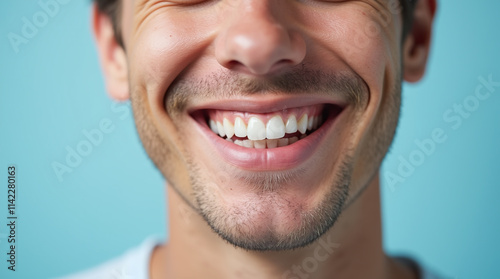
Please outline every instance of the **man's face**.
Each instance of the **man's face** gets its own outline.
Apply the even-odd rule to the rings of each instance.
[[[235,245],[251,250],[280,250],[301,247],[315,240],[330,228],[346,205],[373,179],[392,140],[398,119],[401,88],[401,49],[402,17],[399,1],[350,1],[230,0],[210,1],[188,0],[167,1],[153,0],[124,0],[122,20],[132,102],[138,131],[149,155],[174,189],[194,208],[198,211],[219,235]]]

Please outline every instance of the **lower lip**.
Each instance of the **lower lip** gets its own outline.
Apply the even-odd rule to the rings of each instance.
[[[312,157],[325,138],[340,113],[331,113],[323,124],[316,130],[305,138],[287,146],[268,149],[247,148],[239,146],[224,139],[213,133],[206,123],[202,116],[195,120],[196,124],[200,131],[212,144],[221,156],[224,159],[231,164],[242,169],[253,171],[276,171],[293,169],[299,166]]]

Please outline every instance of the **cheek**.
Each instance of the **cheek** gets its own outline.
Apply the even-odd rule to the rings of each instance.
[[[148,129],[143,129],[141,137],[148,153],[163,174],[175,185],[188,185],[188,174],[184,159],[183,151],[178,147],[183,145],[179,139],[179,130],[171,116],[166,113],[164,102],[165,94],[171,84],[204,50],[210,39],[210,25],[199,25],[205,28],[193,28],[193,24],[200,24],[195,21],[169,14],[166,10],[158,11],[146,17],[134,16],[134,22],[124,31],[129,35],[125,37],[129,68],[129,78],[131,89],[132,97],[141,101],[137,103],[141,110],[141,124],[137,127],[142,127],[147,124]]]
[[[394,66],[399,57],[394,54],[397,49],[394,36],[396,27],[399,21],[397,15],[391,14],[381,16],[383,12],[379,11],[368,5],[355,2],[333,6],[328,9],[302,12],[300,13],[301,21],[305,24],[301,27],[309,36],[308,48],[316,53],[321,53],[323,57],[314,57],[315,60],[323,61],[329,58],[332,65],[341,64],[358,74],[367,84],[373,93],[383,91],[386,76],[394,73]]]
[[[354,170],[359,180],[367,181],[366,174],[371,174],[374,169],[374,164],[362,165],[371,158],[363,158],[367,160],[359,160],[358,155],[368,154],[370,150],[366,150],[367,142],[373,142],[374,130],[378,123],[389,123],[382,118],[393,93],[393,89],[397,83],[400,67],[398,25],[401,23],[398,16],[393,14],[390,20],[383,21],[374,16],[374,12],[364,7],[354,7],[347,3],[344,7],[338,6],[335,13],[319,12],[315,15],[307,14],[302,15],[305,23],[304,30],[308,30],[310,40],[308,47],[326,58],[314,57],[314,61],[327,61],[331,67],[345,67],[359,75],[365,82],[369,88],[369,101],[366,106],[358,109],[356,125],[345,141],[352,143],[352,147],[359,151],[353,156],[362,166],[355,165]],[[352,5],[358,5],[353,0]],[[346,131],[350,128],[346,127]]]
[[[146,89],[149,96],[150,102],[163,105],[164,94],[172,82],[194,61],[198,58],[210,43],[211,39],[210,34],[211,24],[200,22],[194,17],[180,17],[166,13],[158,12],[158,15],[147,18],[143,20],[142,24],[135,28],[136,33],[130,37],[131,42],[128,51],[131,75],[131,82]],[[210,21],[210,18],[203,17],[203,21]],[[194,29],[193,26],[199,26]]]
[[[382,104],[398,80],[397,76],[399,72],[399,46],[397,36],[399,20],[398,15],[392,14],[383,18],[373,7],[353,2],[335,8],[335,13],[319,12],[313,15],[304,13],[303,20],[310,26],[306,26],[311,38],[310,43],[311,48],[319,48],[324,57],[334,57],[331,62],[332,65],[339,64],[360,76],[365,82],[369,88],[369,99],[368,106],[364,108],[363,117],[359,123],[358,131],[366,131],[378,114]],[[360,133],[355,141],[360,140]]]

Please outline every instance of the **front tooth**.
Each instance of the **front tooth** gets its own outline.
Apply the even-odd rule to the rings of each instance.
[[[253,148],[254,146],[253,141],[251,140],[243,140],[243,146],[249,148]]]
[[[211,119],[209,122],[210,128],[215,134],[218,134],[218,130],[217,125],[215,121]]]
[[[219,137],[224,137],[225,135],[224,129],[222,124],[218,121],[216,123],[219,135],[221,136]]]
[[[285,133],[285,126],[280,116],[274,116],[267,122],[266,129],[266,135],[267,139],[276,139],[284,137]]]
[[[258,149],[262,149],[266,148],[266,140],[255,140],[254,143],[254,147]]]
[[[236,117],[235,120],[234,129],[234,133],[237,137],[241,137],[243,138],[247,136],[247,128],[244,122],[240,117]]]
[[[295,115],[291,115],[288,119],[286,124],[286,128],[285,129],[286,133],[293,133],[297,132],[297,121]]]
[[[229,138],[233,137],[234,133],[234,127],[228,119],[224,118],[223,120],[223,124],[225,135],[226,133],[227,138]]]
[[[309,118],[308,121],[307,129],[310,131],[313,129],[314,118],[316,117],[313,116]]]
[[[318,128],[319,116],[315,116],[317,117],[314,117],[313,125],[313,129],[316,130]]]
[[[276,148],[278,144],[278,140],[276,139],[268,139],[267,142],[267,148]]]
[[[236,145],[243,146],[243,141],[241,140],[234,140],[234,142]]]
[[[282,138],[278,140],[278,147],[280,147],[287,146],[289,143],[289,139],[287,138]]]
[[[248,139],[253,140],[262,140],[266,138],[266,128],[264,124],[261,120],[256,117],[251,117],[249,120],[247,130],[247,135]]]
[[[291,137],[289,140],[289,144],[292,144],[298,141],[298,137]]]
[[[305,113],[299,121],[298,120],[297,127],[298,129],[301,134],[305,134],[307,129],[308,119],[308,115],[306,114]]]

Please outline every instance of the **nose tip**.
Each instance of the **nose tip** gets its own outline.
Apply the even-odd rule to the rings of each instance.
[[[218,61],[222,66],[232,70],[249,73],[256,75],[265,75],[279,70],[283,68],[293,66],[302,62],[306,53],[306,45],[304,40],[298,32],[290,30],[284,25],[272,19],[268,13],[259,12],[255,12],[243,15],[233,21],[231,25],[220,33],[217,39],[215,54]]]

